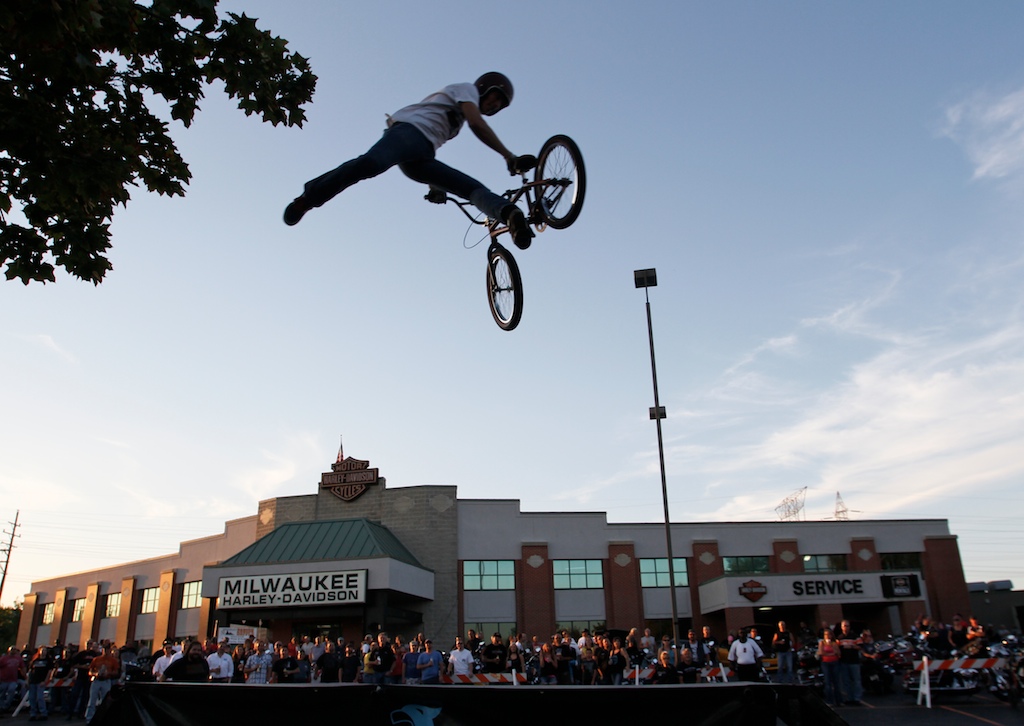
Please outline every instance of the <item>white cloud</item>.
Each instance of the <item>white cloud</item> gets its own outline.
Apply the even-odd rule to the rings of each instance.
[[[994,96],[989,93],[979,93],[948,108],[945,115],[945,126],[941,132],[962,146],[974,168],[973,177],[977,179],[991,178],[1000,179],[1019,174],[1024,168],[1024,88],[1001,96]]]

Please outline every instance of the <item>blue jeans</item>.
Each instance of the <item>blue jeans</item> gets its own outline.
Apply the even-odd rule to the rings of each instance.
[[[854,664],[840,663],[840,671],[843,693],[845,701],[860,701],[863,695],[863,691],[859,664]]]
[[[18,705],[15,701],[18,695],[19,685],[17,680],[13,681],[0,683],[0,710],[6,710],[14,707]]]
[[[468,200],[491,219],[500,219],[502,209],[509,204],[508,200],[490,191],[480,182],[436,160],[432,143],[413,125],[399,121],[387,129],[381,139],[364,154],[306,183],[303,195],[313,206],[318,207],[357,182],[376,176],[396,165],[411,179],[443,189],[447,192]]]
[[[793,666],[794,660],[794,653],[790,651],[776,653],[777,661],[777,678],[779,683],[789,683],[793,682],[794,676],[794,670]]]
[[[31,716],[47,716],[47,709],[45,699],[45,683],[30,683],[28,687],[29,689],[29,696],[30,712]]]
[[[825,700],[832,705],[839,705],[842,703],[839,680],[840,680],[840,664],[837,662],[822,662],[821,666],[824,679],[825,695]]]

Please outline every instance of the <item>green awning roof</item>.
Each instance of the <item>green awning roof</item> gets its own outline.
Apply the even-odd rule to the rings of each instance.
[[[341,520],[287,523],[280,526],[248,547],[221,563],[220,566],[269,564],[290,562],[329,561],[387,557],[425,569],[391,531],[381,525],[365,519],[347,519]]]

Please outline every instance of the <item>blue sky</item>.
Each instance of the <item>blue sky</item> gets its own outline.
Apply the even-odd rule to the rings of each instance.
[[[35,580],[175,551],[180,540],[217,533],[226,519],[252,514],[262,498],[312,493],[344,437],[346,454],[371,461],[394,486],[452,484],[468,498],[520,498],[525,510],[599,510],[613,521],[659,521],[661,505],[643,293],[633,288],[632,270],[656,266],[660,285],[651,291],[672,515],[676,521],[773,520],[783,498],[806,486],[805,518],[831,518],[839,491],[853,519],[947,517],[959,541],[968,580],[1024,579],[1021,479],[1024,472],[1024,204],[1024,6],[1013,2],[701,3],[527,2],[503,8],[489,28],[478,2],[349,2],[231,0],[221,9],[247,12],[310,59],[320,80],[305,129],[278,129],[244,116],[212,88],[192,129],[172,128],[195,177],[184,200],[137,193],[113,221],[112,273],[99,288],[60,275],[55,285],[0,284],[0,372],[7,383],[0,423],[0,519],[22,521],[2,601],[8,605]],[[547,136],[564,132],[579,142],[588,166],[588,195],[581,219],[567,230],[545,232],[518,259],[526,288],[523,321],[511,334],[493,325],[484,296],[484,252],[455,211],[422,202],[422,189],[395,170],[352,188],[290,229],[279,218],[304,181],[365,150],[380,134],[386,113],[492,68],[508,73],[516,85],[515,104],[491,120],[503,142],[518,153],[536,153]],[[501,159],[464,131],[438,155],[500,191],[511,185]]]

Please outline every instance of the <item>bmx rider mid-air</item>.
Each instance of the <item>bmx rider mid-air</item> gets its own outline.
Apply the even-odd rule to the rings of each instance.
[[[517,156],[507,149],[483,117],[493,115],[510,104],[513,97],[513,86],[506,76],[497,72],[487,72],[473,83],[452,84],[416,103],[403,108],[388,117],[388,126],[381,139],[364,154],[306,183],[302,194],[289,204],[284,213],[284,223],[295,226],[312,207],[319,207],[353,184],[378,175],[396,164],[410,179],[427,184],[468,200],[491,219],[503,221],[508,226],[516,246],[524,250],[530,246],[533,232],[519,207],[491,191],[480,182],[435,159],[435,151],[458,134],[464,122],[484,144],[504,157],[511,175],[527,171],[537,163],[533,155]]]

